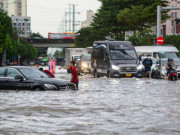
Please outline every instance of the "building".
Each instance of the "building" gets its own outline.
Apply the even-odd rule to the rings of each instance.
[[[12,24],[14,31],[16,31],[20,37],[27,37],[31,35],[31,18],[29,17],[23,17],[11,16],[12,20]]]
[[[162,29],[162,34],[163,36],[168,35],[173,35],[180,34],[180,10],[170,10],[168,13],[168,15],[171,17],[169,18],[163,23],[162,24],[161,31]],[[180,7],[180,0],[166,0],[170,3],[169,4],[168,6],[173,7]]]
[[[8,1],[6,0],[0,0],[0,9],[7,11],[8,9],[7,10],[8,5]]]
[[[87,10],[86,16],[86,20],[82,22],[81,23],[81,28],[89,27],[93,21],[94,12],[91,10]]]
[[[8,0],[8,8],[7,6],[8,11],[8,15],[11,16],[27,16],[27,0]]]

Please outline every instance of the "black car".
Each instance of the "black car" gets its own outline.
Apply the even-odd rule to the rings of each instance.
[[[42,71],[41,71],[38,69],[31,67],[15,66],[11,66],[13,67],[1,67],[0,70],[0,90],[68,90],[70,89],[75,90],[76,88],[76,86],[72,83],[66,81],[53,78],[52,78],[48,75]]]

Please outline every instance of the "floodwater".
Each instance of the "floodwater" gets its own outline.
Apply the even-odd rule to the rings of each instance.
[[[101,78],[95,79],[89,76],[84,76],[80,78],[80,90],[76,91],[54,91],[38,92],[20,91],[22,92],[14,91],[4,91],[0,92],[0,134],[5,134],[9,135],[14,134],[20,135],[29,134],[36,134],[43,135],[47,134],[52,135],[68,134],[83,135],[89,134],[100,135],[141,135],[180,135],[180,81],[175,82],[171,82],[163,80],[142,79],[132,78],[113,79]],[[57,74],[57,77],[68,80],[71,77],[63,70]]]

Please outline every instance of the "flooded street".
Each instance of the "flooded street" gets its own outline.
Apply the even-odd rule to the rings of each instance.
[[[174,82],[170,82],[163,80],[142,79],[132,78],[113,79],[101,78],[95,79],[90,76],[80,77],[80,90],[76,91],[47,91],[45,92],[41,91],[37,92],[21,91],[4,91],[0,92],[0,134],[19,134],[17,135],[25,134],[78,134],[98,134],[96,135],[104,134],[109,135],[114,134],[131,135],[176,135],[180,134],[180,81]],[[56,74],[56,77],[68,80],[70,79],[70,74],[67,74],[64,69]]]

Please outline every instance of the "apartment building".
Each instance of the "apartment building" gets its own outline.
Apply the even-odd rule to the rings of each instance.
[[[12,19],[12,24],[14,31],[16,31],[20,37],[27,37],[31,35],[31,18],[29,17],[21,17],[13,16],[11,17]]]
[[[170,10],[168,13],[168,15],[171,17],[169,18],[163,23],[162,24],[162,28],[161,26],[162,32],[162,34],[163,36],[168,35],[173,35],[180,34],[180,10]],[[180,0],[166,0],[169,2],[168,6],[173,7],[180,7]]]
[[[7,11],[8,9],[7,10],[8,5],[8,1],[6,0],[0,0],[0,9]]]
[[[81,23],[81,28],[89,27],[93,20],[94,12],[91,10],[87,10],[86,16],[86,20],[82,22]]]
[[[27,0],[7,0],[8,2],[8,8],[7,6],[8,11],[8,15],[11,16],[27,16]]]

